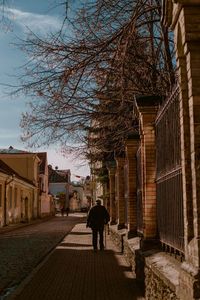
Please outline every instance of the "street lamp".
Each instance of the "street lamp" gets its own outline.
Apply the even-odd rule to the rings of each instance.
[[[7,226],[7,199],[6,195],[7,185],[8,185],[14,180],[15,176],[15,174],[12,174],[10,178],[10,176],[5,180],[4,193],[4,215],[3,226]]]

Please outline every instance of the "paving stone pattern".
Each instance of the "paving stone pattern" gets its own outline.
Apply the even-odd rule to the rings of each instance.
[[[48,220],[48,221],[36,223],[32,225],[23,227],[7,232],[0,234],[0,299],[5,299],[5,295],[14,289],[38,264],[64,237],[80,220],[83,220],[83,215],[73,215],[66,217],[54,217]]]

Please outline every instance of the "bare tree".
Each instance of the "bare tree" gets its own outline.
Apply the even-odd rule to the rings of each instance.
[[[168,33],[161,23],[161,5],[160,0],[98,0],[94,1],[87,1],[77,9],[75,16],[71,18],[67,14],[61,29],[57,35],[49,34],[46,38],[42,38],[31,32],[26,40],[20,43],[22,49],[30,58],[30,62],[24,67],[25,72],[21,79],[20,87],[15,92],[23,92],[35,99],[30,102],[30,111],[23,115],[21,125],[24,131],[23,140],[29,141],[32,146],[58,141],[66,147],[68,142],[85,143],[87,148],[94,146],[103,157],[105,153],[112,153],[114,149],[123,149],[123,141],[135,125],[133,109],[135,95],[159,95],[164,97],[174,83],[173,54],[173,44]],[[94,121],[97,126],[98,133],[97,138],[88,136],[88,130],[94,130]],[[86,151],[86,155],[92,155],[90,151]],[[65,0],[65,5],[69,4]],[[67,31],[69,26],[71,31]]]
[[[1,30],[2,28],[4,32],[6,32],[12,30],[12,23],[10,19],[7,14],[7,10],[10,5],[10,1],[8,0],[0,0],[0,24]],[[11,13],[10,14],[11,16]]]

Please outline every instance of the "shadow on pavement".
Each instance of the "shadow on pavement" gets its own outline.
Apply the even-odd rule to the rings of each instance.
[[[49,300],[62,300],[66,299],[73,300],[109,300],[113,299],[118,300],[130,300],[143,299],[141,294],[137,289],[136,283],[132,276],[131,269],[119,263],[112,250],[99,251],[95,254],[92,249],[88,250],[81,249],[81,250],[74,249],[58,248],[54,252],[31,280],[25,287],[20,294],[12,299],[21,300],[34,300],[38,299]],[[75,247],[84,246],[75,244]]]

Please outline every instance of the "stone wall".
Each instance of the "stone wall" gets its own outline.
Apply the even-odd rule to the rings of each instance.
[[[117,247],[120,252],[123,252],[124,250],[124,238],[126,230],[124,229],[119,230],[117,229],[117,225],[113,225],[109,227],[109,230],[110,236],[113,241]]]
[[[145,260],[145,299],[152,300],[160,299],[165,300],[175,300],[179,299],[177,295],[178,295],[179,285],[179,276],[181,268],[181,263],[172,257],[168,254],[161,252],[157,252],[146,257]]]
[[[125,236],[124,241],[124,250],[123,252],[125,257],[127,261],[130,265],[132,268],[134,274],[136,275],[136,268],[137,270],[136,262],[136,258],[137,252],[139,248],[139,239],[138,237],[129,239],[129,241]]]
[[[161,300],[159,299],[166,300],[176,300],[178,299],[176,295],[173,290],[161,280],[159,276],[155,273],[154,273],[152,269],[148,267],[146,267],[145,270],[145,299],[152,300]]]
[[[113,241],[120,251],[123,250],[123,253],[127,261],[132,268],[133,274],[135,276],[140,287],[144,289],[145,297],[146,300],[179,300],[178,293],[179,295],[179,275],[181,271],[181,262],[177,260],[173,257],[157,249],[154,249],[146,251],[142,251],[140,248],[140,238],[138,237],[127,239],[126,230],[117,230],[117,226],[110,226],[110,236]]]

